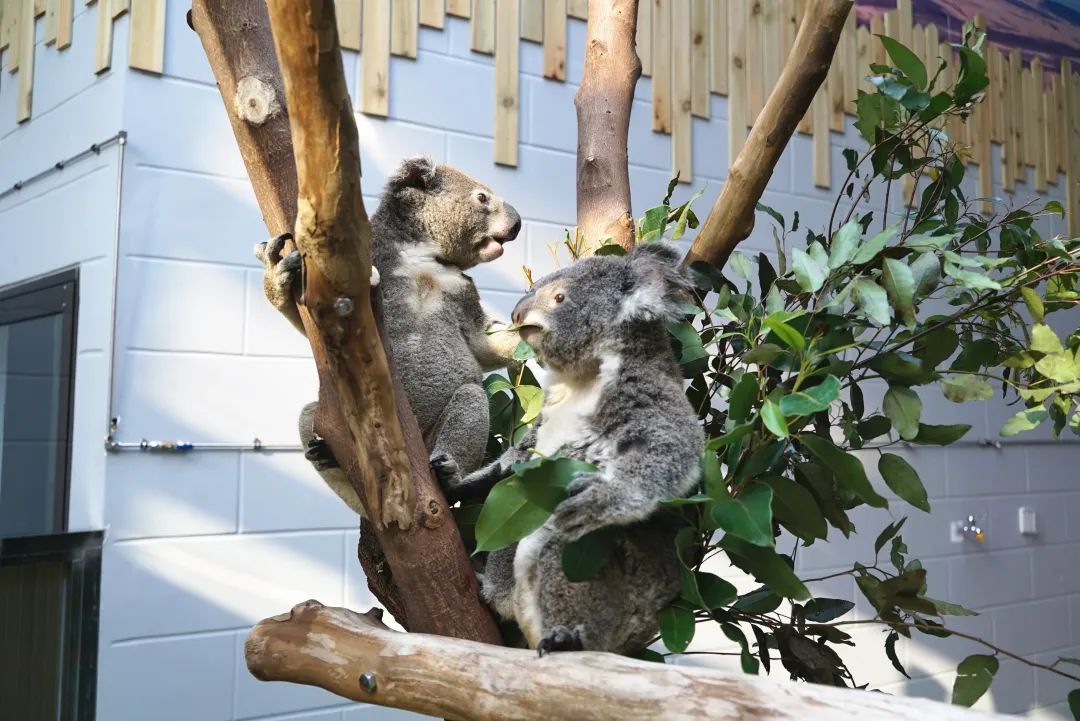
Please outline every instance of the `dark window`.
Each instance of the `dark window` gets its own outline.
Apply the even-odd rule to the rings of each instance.
[[[0,473],[0,537],[57,533],[66,530],[69,467],[75,314],[77,274],[73,271],[0,293]]]

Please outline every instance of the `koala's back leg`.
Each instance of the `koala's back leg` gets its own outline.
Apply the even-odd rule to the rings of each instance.
[[[508,547],[491,552],[487,558],[482,577],[481,592],[484,601],[488,603],[501,618],[509,620],[514,618],[513,603],[514,577],[514,559],[517,543]]]
[[[489,409],[487,395],[480,384],[464,384],[454,391],[432,433],[433,437],[429,443],[434,468],[444,486],[479,467],[483,459],[487,443],[489,426]]]
[[[302,409],[298,423],[300,437],[305,450],[305,456],[312,464],[327,485],[353,510],[361,516],[365,516],[364,510],[357,493],[321,438],[314,431],[314,416],[318,406],[317,402],[312,402]]]
[[[538,559],[536,587],[540,625],[537,647],[541,654],[553,651],[574,650],[591,650],[620,651],[613,647],[621,633],[616,625],[625,622],[627,616],[622,606],[635,589],[623,588],[621,572],[611,567],[617,565],[609,562],[592,581],[570,582],[563,571],[561,559],[563,543],[555,541],[547,544]]]

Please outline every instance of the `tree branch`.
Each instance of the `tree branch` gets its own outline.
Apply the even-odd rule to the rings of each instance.
[[[251,672],[263,680],[282,680],[315,685],[352,700],[405,709],[449,719],[543,721],[554,718],[572,718],[587,721],[645,719],[661,721],[677,719],[843,721],[974,721],[1007,718],[925,700],[815,685],[780,682],[764,677],[716,671],[698,667],[665,665],[597,652],[558,653],[538,659],[533,651],[495,647],[468,641],[394,632],[382,624],[377,613],[362,614],[309,601],[293,607],[292,612],[261,621],[247,638],[246,654]]]
[[[628,131],[635,86],[641,72],[641,64],[636,52],[636,32],[638,0],[607,0],[589,2],[585,59],[582,79],[574,100],[578,121],[577,177],[577,231],[580,251],[590,254],[607,237],[626,249],[632,248],[635,241],[628,168]]]
[[[743,147],[729,169],[728,177],[709,215],[694,241],[684,263],[703,261],[722,267],[737,244],[746,239],[753,230],[755,208],[784,149],[826,77],[846,18],[853,4],[852,0],[809,0],[792,50],[779,78]]]

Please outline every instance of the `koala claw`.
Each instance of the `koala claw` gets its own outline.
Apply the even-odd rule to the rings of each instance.
[[[439,453],[430,457],[430,465],[438,482],[443,489],[450,489],[460,477],[460,469],[455,460],[447,454],[443,453]]]
[[[374,288],[379,286],[381,281],[381,277],[378,269],[374,266],[371,267],[370,282],[370,286]]]
[[[580,651],[584,649],[583,642],[578,631],[561,626],[557,626],[546,633],[537,645],[537,650],[540,657],[552,652],[573,651]]]
[[[316,437],[309,441],[304,455],[307,460],[311,462],[318,471],[323,471],[338,468],[339,464],[334,457],[328,445],[324,439]]]

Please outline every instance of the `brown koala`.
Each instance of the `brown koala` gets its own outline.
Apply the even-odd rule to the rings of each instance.
[[[499,325],[483,311],[475,285],[464,270],[502,256],[503,244],[516,238],[522,225],[517,211],[488,188],[462,172],[421,157],[405,159],[389,180],[373,218],[373,281],[382,287],[390,356],[404,386],[440,481],[476,469],[483,459],[489,429],[488,402],[482,383],[482,371],[508,366],[519,339],[516,333],[491,332]],[[281,258],[282,240],[257,245],[255,253],[265,266],[264,289],[269,300],[302,331],[294,300],[299,280],[301,261],[297,251]],[[354,510],[363,513],[358,498],[326,447],[313,431],[314,402],[301,411],[300,431],[310,459],[331,488]]]

